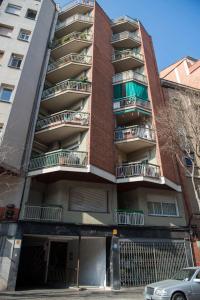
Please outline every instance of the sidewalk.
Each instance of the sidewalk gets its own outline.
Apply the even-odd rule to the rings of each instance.
[[[140,288],[121,289],[120,291],[100,290],[91,289],[85,290],[68,289],[50,290],[51,289],[43,290],[34,290],[10,292],[0,292],[0,300],[67,300],[81,300],[84,298],[96,300],[112,299],[121,300],[127,299],[138,300],[144,300],[143,293],[144,289],[140,287]]]

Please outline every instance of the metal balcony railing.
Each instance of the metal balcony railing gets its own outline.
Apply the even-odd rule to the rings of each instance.
[[[59,83],[54,86],[43,91],[42,96],[42,100],[44,100],[50,97],[54,97],[55,95],[65,91],[74,91],[81,92],[86,93],[84,92],[90,93],[91,91],[91,83],[89,82],[85,82],[73,80],[66,80]]]
[[[116,129],[114,133],[114,139],[116,142],[121,141],[126,141],[132,139],[138,138],[153,141],[155,141],[155,131],[150,128],[144,126],[140,126],[136,125],[134,126],[132,126],[121,129]]]
[[[22,217],[23,220],[42,221],[58,222],[62,220],[62,210],[64,210],[60,207],[54,207],[50,206],[50,207],[37,206],[25,205],[24,210]]]
[[[127,58],[134,58],[141,61],[142,63],[144,59],[143,55],[132,50],[124,50],[122,51],[115,51],[115,52],[112,56],[112,61],[115,62],[115,61]]]
[[[86,152],[77,151],[63,150],[59,150],[42,154],[36,157],[33,157],[30,161],[29,170],[31,171],[39,169],[52,167],[57,166],[80,167],[78,168],[86,167],[87,165],[88,157],[88,153]]]
[[[92,57],[90,56],[84,55],[73,53],[71,54],[69,54],[63,57],[48,65],[47,72],[53,71],[54,70],[67,64],[71,62],[76,63],[82,64],[86,64],[90,65],[92,61]]]
[[[119,82],[135,80],[145,84],[147,84],[147,77],[144,75],[140,73],[136,72],[132,70],[127,70],[129,71],[123,71],[125,72],[118,73],[113,76],[113,84],[119,83]]]
[[[124,31],[124,32],[113,34],[112,38],[112,42],[116,42],[124,39],[132,39],[140,43],[141,41],[141,40],[140,36],[135,33],[127,31]]]
[[[84,5],[93,7],[94,5],[94,0],[75,0],[71,1],[66,5],[63,7],[62,8],[61,14],[62,13],[66,11],[69,10],[74,7],[78,5]]]
[[[76,21],[91,23],[93,23],[93,17],[85,15],[77,14],[74,15],[68,18],[64,21],[57,24],[56,27],[56,31],[60,30],[60,29],[65,27],[75,22]]]
[[[123,210],[117,210],[114,215],[115,222],[119,225],[140,225],[140,226],[144,225],[144,213],[139,211]]]
[[[56,40],[52,42],[51,47],[53,49],[57,48],[57,47],[61,46],[66,43],[73,40],[91,41],[92,41],[92,35],[84,32],[74,32],[72,33],[71,33],[59,39],[56,39]]]
[[[123,164],[119,166],[117,166],[116,171],[116,177],[119,178],[125,178],[141,176],[147,177],[158,178],[160,177],[160,167],[156,165],[144,163],[126,163],[128,164]]]
[[[133,96],[129,96],[129,97],[120,98],[113,102],[113,110],[117,110],[121,109],[128,108],[135,106],[141,107],[148,110],[151,110],[151,105],[149,100],[144,100]]]
[[[87,126],[89,123],[89,114],[84,112],[66,110],[59,113],[54,114],[44,118],[38,120],[36,126],[36,131],[40,131],[45,129],[50,128],[64,124],[73,124],[83,126]]]
[[[115,25],[119,23],[129,21],[127,22],[133,23],[133,24],[138,26],[138,22],[137,20],[132,18],[128,16],[124,16],[120,17],[116,19],[112,20],[112,25]]]

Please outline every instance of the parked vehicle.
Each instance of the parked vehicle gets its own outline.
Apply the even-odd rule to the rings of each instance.
[[[200,300],[200,267],[191,267],[189,268],[185,268],[176,273],[171,279],[153,283],[146,286],[145,289],[145,295],[144,299],[147,300]]]

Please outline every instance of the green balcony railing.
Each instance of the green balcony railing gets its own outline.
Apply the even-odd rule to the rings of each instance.
[[[56,28],[56,32],[57,31],[77,21],[82,22],[91,23],[92,25],[93,21],[93,17],[85,15],[77,14],[74,15],[68,18],[64,21],[57,24]]]
[[[113,20],[112,21],[112,26],[119,24],[123,22],[129,22],[135,25],[136,26],[138,26],[138,22],[137,20],[132,18],[128,16],[123,16]]]
[[[36,131],[40,131],[46,129],[65,124],[71,124],[83,126],[87,126],[89,123],[89,113],[82,112],[76,111],[72,111],[67,110],[60,112],[46,117],[38,120],[36,126]]]
[[[130,58],[134,58],[141,61],[142,63],[144,60],[144,59],[143,55],[132,50],[124,50],[122,51],[115,51],[115,52],[112,56],[112,60],[113,62],[123,59]]]
[[[148,127],[135,125],[133,126],[117,129],[115,130],[114,135],[114,140],[117,142],[122,141],[126,141],[137,138],[143,139],[151,141],[155,141],[155,131],[152,129]]]
[[[144,75],[138,72],[136,72],[132,70],[127,70],[129,71],[125,71],[120,73],[116,73],[113,77],[113,84],[120,83],[118,82],[123,82],[135,80],[145,84],[147,84],[147,77]]]
[[[79,168],[86,167],[87,165],[88,157],[88,153],[86,152],[77,151],[63,150],[62,149],[56,151],[45,153],[31,159],[29,167],[29,171],[31,171],[46,168],[57,166],[77,167]]]
[[[94,5],[94,0],[75,0],[71,1],[66,5],[63,8],[62,6],[62,10],[61,13],[62,13],[69,10],[78,5],[84,5],[93,7]]]
[[[139,35],[133,32],[125,31],[124,32],[113,34],[112,38],[111,42],[112,40],[112,43],[117,42],[121,40],[127,39],[131,39],[134,40],[139,43],[141,42],[141,39]]]
[[[122,109],[130,108],[135,106],[136,107],[143,108],[141,109],[151,110],[151,105],[149,100],[145,100],[132,96],[127,96],[129,97],[120,98],[114,101],[113,104],[113,109],[114,111]]]
[[[76,63],[82,64],[86,64],[90,65],[92,62],[92,57],[90,56],[74,53],[70,54],[69,54],[61,58],[50,64],[49,65],[47,69],[47,72],[50,72],[56,69],[64,66],[71,62]]]
[[[89,42],[87,41],[92,41],[92,35],[84,32],[74,32],[72,33],[71,33],[59,39],[56,39],[56,40],[52,42],[51,47],[53,49],[54,49],[65,44],[65,43],[75,40],[79,41],[78,40]]]
[[[56,94],[58,94],[65,91],[72,91],[76,92],[90,93],[91,91],[91,82],[86,82],[75,80],[69,80],[69,79],[59,83],[54,86],[44,90],[42,94],[42,100],[44,100],[48,98],[56,96]]]
[[[116,176],[118,179],[121,178],[125,178],[141,176],[147,177],[158,178],[160,177],[160,167],[156,165],[152,164],[144,163],[138,163],[130,162],[132,163],[128,163],[117,166],[116,171]]]

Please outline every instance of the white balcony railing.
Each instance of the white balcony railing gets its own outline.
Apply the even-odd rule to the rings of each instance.
[[[52,167],[56,166],[60,166],[75,167],[82,168],[87,166],[88,157],[88,153],[86,152],[77,151],[63,150],[61,149],[59,150],[45,153],[35,157],[31,158],[29,167],[29,171],[37,170],[39,169]]]
[[[135,126],[128,127],[121,129],[119,129],[115,130],[114,134],[114,138],[116,142],[121,141],[125,141],[137,138],[145,139],[146,140],[155,141],[155,131],[149,128],[148,127],[135,125]]]
[[[135,211],[128,211],[119,210],[114,213],[115,222],[119,225],[140,225],[140,226],[144,225],[144,214],[143,212]]]
[[[44,90],[42,94],[42,100],[44,100],[48,98],[53,97],[62,92],[66,91],[70,91],[87,93],[91,92],[91,83],[89,82],[85,82],[73,80],[67,80],[63,81],[50,88]]]
[[[151,105],[149,100],[145,100],[132,96],[128,96],[130,97],[126,97],[118,99],[113,102],[113,109],[114,111],[122,109],[124,109],[132,107],[137,107],[142,108],[147,110],[151,110]]]
[[[115,51],[115,52],[112,56],[112,60],[113,62],[124,59],[129,58],[134,58],[141,61],[142,63],[144,59],[143,55],[132,50],[124,50],[122,51]]]
[[[61,13],[62,13],[69,10],[78,5],[84,5],[93,7],[94,5],[94,0],[75,0],[71,1],[66,5],[63,8],[62,6],[62,10]]]
[[[48,72],[52,71],[56,69],[66,65],[71,62],[74,63],[82,64],[86,64],[90,65],[92,61],[92,57],[90,56],[75,53],[71,53],[61,58],[50,64],[49,65],[47,71]]]
[[[127,70],[129,71],[123,71],[125,72],[118,73],[113,76],[113,84],[115,84],[121,82],[135,80],[145,84],[147,84],[147,77],[144,75],[140,73],[136,72],[132,70]]]
[[[39,221],[43,221],[58,222],[62,220],[62,208],[60,207],[55,207],[49,206],[51,207],[35,206],[25,205],[23,214],[22,219],[26,220]]]
[[[139,43],[141,42],[141,40],[140,36],[133,32],[125,31],[124,32],[113,34],[112,39],[112,43],[120,41],[126,39],[130,39],[134,40]]]
[[[92,35],[84,32],[74,32],[72,33],[71,33],[61,38],[54,40],[51,45],[51,48],[54,49],[58,47],[63,45],[64,44],[74,40],[88,41],[86,42],[91,41],[92,41]]]
[[[77,14],[74,15],[68,18],[64,21],[57,24],[56,29],[56,31],[60,30],[60,29],[65,27],[77,21],[82,22],[93,23],[93,17],[85,15]]]
[[[159,178],[160,176],[160,167],[156,165],[144,163],[126,163],[128,164],[124,164],[117,166],[116,171],[116,177],[119,178],[124,178],[142,176],[146,177]]]
[[[69,111],[67,110],[62,112],[54,114],[38,120],[36,126],[36,131],[40,131],[45,129],[50,128],[64,124],[71,124],[83,126],[87,126],[89,123],[89,114],[84,112],[74,111]]]

